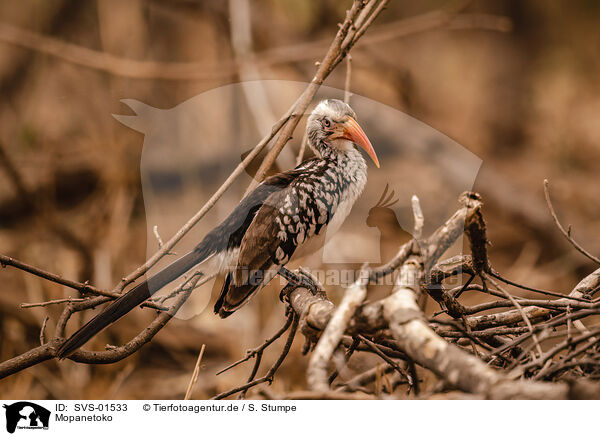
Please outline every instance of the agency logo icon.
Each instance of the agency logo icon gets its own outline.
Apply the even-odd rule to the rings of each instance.
[[[2,405],[5,409],[6,423],[6,428],[9,433],[14,433],[16,429],[48,429],[51,412],[47,409],[35,403],[25,401],[21,401],[8,405]]]

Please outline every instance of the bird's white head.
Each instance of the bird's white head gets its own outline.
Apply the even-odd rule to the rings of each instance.
[[[315,153],[322,157],[326,157],[333,153],[346,151],[355,144],[362,148],[371,158],[377,167],[379,167],[379,162],[374,150],[368,138],[356,120],[356,115],[352,108],[347,104],[340,100],[334,99],[327,99],[321,101],[315,108],[307,120],[307,131],[308,143]]]

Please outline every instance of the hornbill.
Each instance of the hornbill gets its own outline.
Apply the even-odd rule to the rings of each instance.
[[[332,234],[339,229],[366,184],[368,166],[355,145],[364,149],[379,168],[379,162],[371,143],[356,121],[356,115],[349,105],[337,99],[326,99],[317,105],[306,121],[308,143],[316,156],[293,169],[268,177],[246,196],[226,219],[206,235],[194,249],[118,298],[65,341],[57,351],[57,357],[64,358],[76,350],[97,333],[133,309],[163,287],[196,266],[202,274],[227,273],[221,293],[214,307],[215,312],[224,319],[249,301],[251,297],[280,273],[290,281],[290,273],[284,267],[293,257],[298,258],[316,251],[324,244],[326,231]]]

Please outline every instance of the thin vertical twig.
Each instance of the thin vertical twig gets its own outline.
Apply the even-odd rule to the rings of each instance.
[[[352,94],[350,90],[351,83],[352,67],[352,57],[349,53],[346,57],[346,74],[345,78],[344,97],[344,103],[349,104]]]
[[[185,395],[184,400],[189,400],[191,396],[194,387],[197,381],[200,369],[201,362],[205,351],[205,344],[202,344],[194,370],[186,391]]]
[[[306,148],[308,140],[307,132],[305,131],[303,135],[303,136],[298,154],[296,161],[296,166],[300,165],[303,161]]]
[[[43,346],[45,342],[45,331],[47,323],[49,319],[49,316],[46,316],[42,324],[42,326],[40,332],[40,337],[39,335],[40,340],[40,344]]]
[[[414,221],[414,225],[413,236],[418,242],[422,237],[423,230],[424,224],[424,218],[419,199],[417,195],[413,195],[411,199]]]
[[[153,227],[153,232],[158,244],[158,248],[161,249],[164,244],[164,243],[158,231],[158,227],[159,226],[155,225]]]

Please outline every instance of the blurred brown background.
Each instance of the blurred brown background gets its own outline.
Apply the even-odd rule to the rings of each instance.
[[[250,26],[229,10],[242,8],[244,3],[191,0],[87,1],[27,0],[0,3],[0,139],[5,155],[0,162],[0,252],[67,277],[110,289],[120,278],[141,264],[156,246],[147,246],[148,231],[139,172],[144,136],[115,121],[111,114],[132,114],[119,100],[132,97],[156,108],[171,108],[205,91],[243,80],[269,79],[309,81],[349,2],[276,0],[250,2]],[[494,266],[511,279],[547,289],[568,291],[593,265],[569,247],[552,223],[543,198],[542,180],[550,179],[553,199],[563,224],[573,224],[573,236],[592,252],[600,254],[600,207],[597,177],[600,154],[600,82],[600,3],[592,0],[565,1],[475,0],[462,11],[468,18],[440,29],[389,37],[401,20],[448,6],[443,1],[393,1],[352,52],[352,92],[402,111],[445,134],[484,160],[474,188],[483,195]],[[244,365],[218,377],[213,374],[275,331],[283,322],[283,309],[272,292],[265,292],[232,318],[222,322],[208,311],[187,321],[174,319],[142,350],[119,364],[100,366],[47,362],[0,381],[0,398],[64,399],[73,398],[183,398],[201,343],[208,346],[194,398],[206,398],[243,382],[250,368]],[[0,271],[0,360],[7,359],[37,345],[42,321],[49,314],[48,330],[51,334],[61,307],[22,309],[19,304],[77,295],[72,291],[9,268]],[[271,389],[287,391],[303,388],[306,358],[301,355],[299,338]],[[127,341],[153,317],[146,309],[127,317],[90,344],[95,347]],[[172,222],[160,232],[165,241],[190,216],[173,204]],[[224,179],[216,177],[198,187],[200,198],[208,198]],[[325,84],[343,89],[345,68],[341,64]],[[125,59],[162,63],[146,73]],[[242,138],[247,147],[231,151],[230,165],[234,165],[253,142]],[[411,166],[395,161],[381,171],[411,171]],[[365,215],[376,202],[383,186],[362,205]],[[382,213],[382,232],[397,221]],[[436,184],[432,181],[429,197],[421,200],[435,202]],[[264,355],[267,366],[279,351],[274,349]],[[292,162],[300,138],[289,144]],[[366,40],[369,35],[389,35],[376,42]],[[210,226],[202,221],[196,231],[202,235]],[[111,54],[99,63],[115,70],[97,68],[102,53]],[[13,166],[22,180],[20,185],[10,173]],[[256,62],[242,61],[250,53],[256,53]],[[193,69],[173,64],[196,62]],[[73,50],[74,46],[92,49],[95,53]],[[366,362],[350,362],[357,371]],[[69,328],[86,317],[73,317]],[[384,143],[379,156],[390,154]],[[202,202],[185,207],[196,211]],[[48,37],[41,42],[31,32]]]

